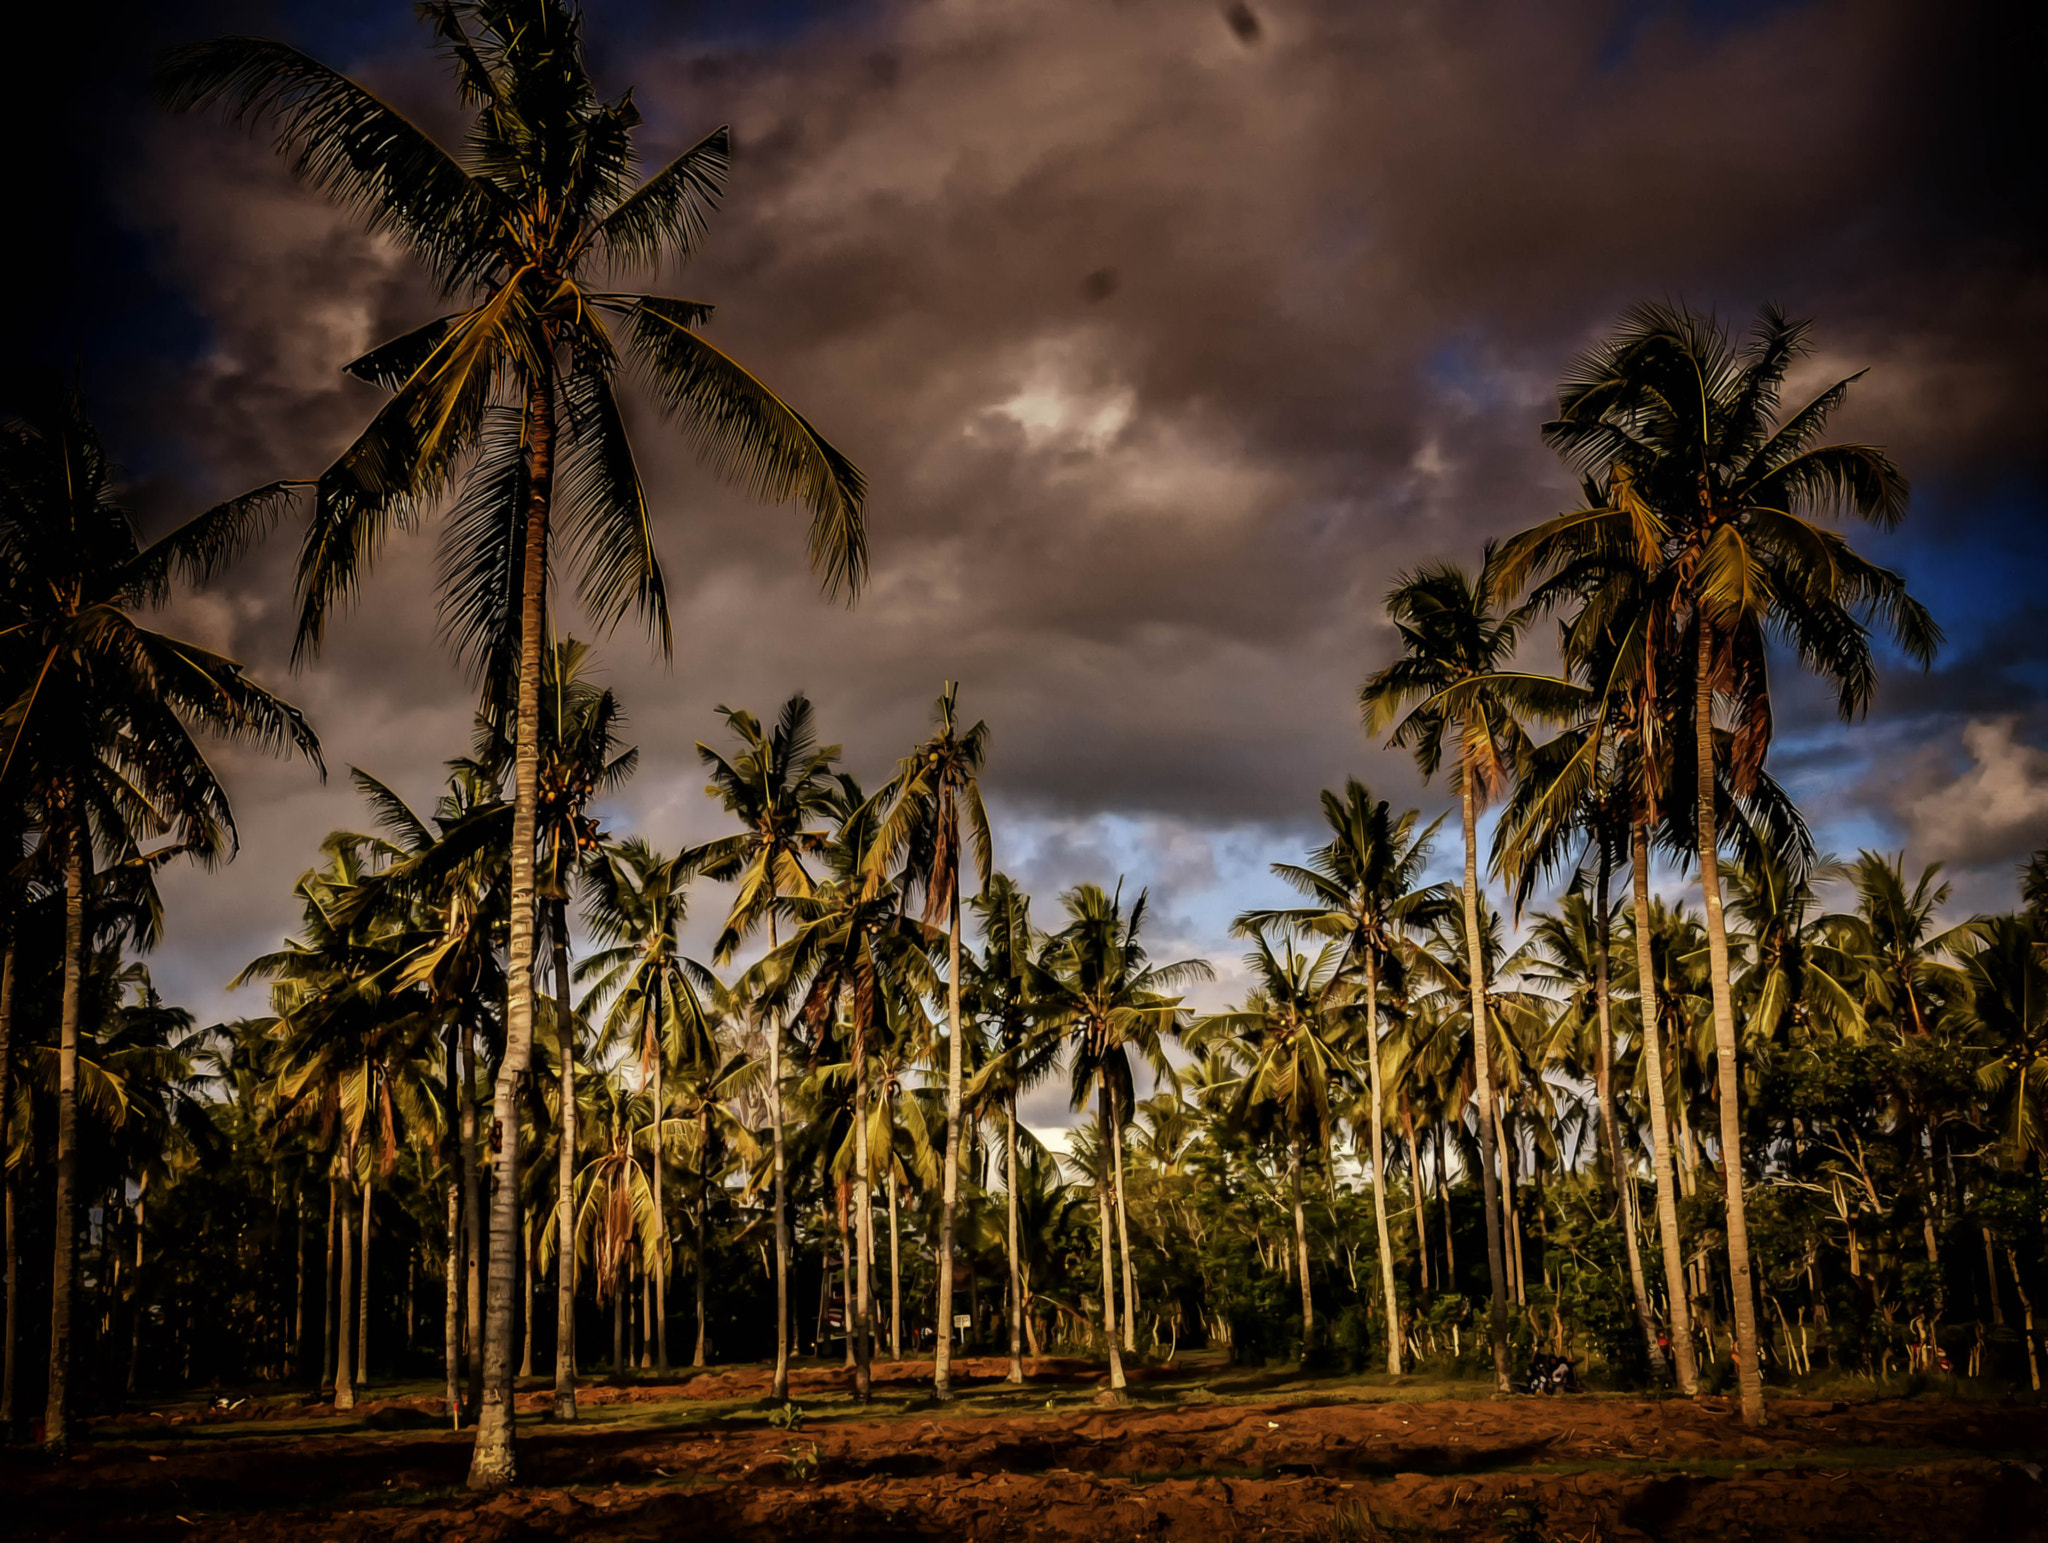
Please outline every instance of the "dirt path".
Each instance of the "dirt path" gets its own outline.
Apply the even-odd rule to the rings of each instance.
[[[0,1474],[10,1498],[0,1529],[60,1539],[411,1540],[462,1543],[538,1538],[794,1537],[979,1539],[1378,1537],[1387,1529],[1516,1543],[1587,1538],[1971,1540],[2048,1539],[2048,1487],[2027,1463],[2048,1455],[2048,1409],[1917,1400],[1850,1405],[1777,1400],[1768,1430],[1743,1431],[1728,1400],[1380,1401],[1313,1395],[1251,1403],[1194,1402],[999,1414],[936,1412],[818,1417],[796,1436],[767,1427],[760,1411],[648,1411],[675,1425],[532,1429],[521,1440],[527,1488],[482,1503],[460,1492],[470,1440],[447,1433],[272,1435],[250,1422],[153,1441],[130,1423],[106,1428],[79,1457],[53,1468],[13,1460]],[[746,1373],[728,1373],[729,1385],[744,1397]]]

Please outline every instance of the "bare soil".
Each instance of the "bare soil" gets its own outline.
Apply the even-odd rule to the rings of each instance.
[[[2048,1408],[1924,1398],[1850,1403],[1774,1399],[1768,1428],[1745,1431],[1730,1401],[1583,1397],[1418,1399],[1428,1385],[1283,1379],[1264,1397],[1252,1379],[1155,1370],[1124,1407],[1098,1402],[1096,1369],[1079,1362],[1032,1362],[1026,1388],[1004,1387],[1002,1360],[955,1363],[962,1398],[942,1407],[923,1401],[930,1362],[876,1366],[876,1405],[853,1406],[840,1370],[801,1369],[791,1391],[810,1413],[797,1434],[767,1424],[765,1370],[751,1367],[578,1393],[587,1417],[574,1426],[521,1422],[522,1488],[488,1499],[462,1490],[471,1438],[442,1430],[439,1399],[416,1396],[367,1401],[351,1417],[301,1403],[253,1401],[229,1413],[168,1410],[101,1421],[76,1456],[55,1465],[19,1452],[0,1459],[0,1531],[57,1539],[362,1540],[479,1543],[532,1539],[1024,1539],[1451,1538],[1526,1543],[1585,1539],[2048,1540]],[[535,1387],[519,1403],[538,1410],[550,1395]]]

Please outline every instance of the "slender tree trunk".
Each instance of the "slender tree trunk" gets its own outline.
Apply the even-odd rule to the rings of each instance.
[[[355,1232],[352,1201],[353,1181],[345,1177],[338,1184],[339,1215],[338,1224],[340,1262],[338,1323],[335,1384],[333,1405],[337,1412],[353,1409],[355,1402],[353,1339],[355,1283]]]
[[[1101,1281],[1104,1332],[1109,1364],[1111,1393],[1121,1394],[1127,1385],[1119,1349],[1113,1259],[1114,1235],[1110,1213],[1110,1178],[1107,1152],[1098,1152],[1097,1190],[1101,1247]],[[1109,1088],[1105,1077],[1100,1083],[1098,1093],[1101,1129],[1107,1133],[1112,1127]]]
[[[465,1378],[465,1422],[477,1421],[482,1398],[483,1361],[482,1357],[484,1249],[482,1187],[478,1158],[477,1117],[474,1089],[477,1063],[473,1023],[465,1012],[461,1026],[462,1062],[458,1080],[459,1120],[458,1144],[462,1185],[464,1306],[462,1347]]]
[[[1288,1151],[1289,1159],[1289,1175],[1293,1214],[1295,1252],[1298,1260],[1300,1294],[1304,1321],[1302,1355],[1304,1364],[1311,1359],[1315,1325],[1309,1262],[1309,1254],[1304,1204],[1302,1199],[1300,1138],[1298,1132],[1290,1134]]]
[[[944,1160],[942,1174],[941,1211],[937,1288],[940,1322],[935,1345],[934,1397],[942,1402],[951,1399],[951,1331],[956,1215],[959,1181],[963,1063],[961,1011],[961,923],[957,861],[950,877],[948,1000],[948,1064]],[[1122,1385],[1118,1367],[1116,1387]]]
[[[1411,1164],[1411,1197],[1413,1221],[1417,1240],[1421,1291],[1426,1294],[1430,1291],[1429,1248],[1424,1200],[1424,1166],[1414,1123],[1412,1109],[1404,1097],[1402,1109],[1405,1138]]]
[[[55,1176],[54,1242],[48,1382],[43,1444],[48,1452],[62,1456],[69,1448],[69,1395],[77,1239],[76,1194],[77,1092],[82,988],[86,946],[85,911],[91,838],[74,787],[61,814],[68,827],[64,845],[65,878],[65,934],[61,1004]]]
[[[4,1194],[6,1238],[4,1346],[0,1346],[0,1439],[9,1438],[16,1415],[17,1351],[19,1340],[19,1258],[17,1180],[12,1167],[5,1169]]]
[[[625,1327],[626,1299],[630,1286],[626,1268],[622,1263],[615,1272],[613,1291],[613,1326],[612,1375],[615,1382],[623,1382],[626,1371],[626,1336]]]
[[[370,1271],[374,1183],[366,1179],[362,1194],[361,1241],[358,1274],[355,1385],[359,1389],[368,1383],[368,1334],[371,1296]]]
[[[1016,1131],[1016,1093],[1012,1087],[1005,1105],[1006,1247],[1009,1281],[1009,1347],[1010,1365],[1006,1381],[1020,1385],[1024,1380],[1022,1354],[1023,1292],[1019,1257],[1018,1146]]]
[[[461,1430],[464,1414],[461,1391],[462,1346],[462,1287],[466,1272],[464,1265],[463,1194],[459,1125],[455,1116],[460,1075],[455,1023],[451,1020],[447,1027],[445,1098],[450,1132],[445,1181],[446,1250],[444,1274],[444,1346],[446,1385],[446,1410],[452,1430]]]
[[[1698,1392],[1698,1372],[1693,1342],[1689,1300],[1677,1214],[1677,1184],[1674,1171],[1669,1109],[1659,1021],[1661,1013],[1652,946],[1649,879],[1650,856],[1647,821],[1637,820],[1631,827],[1631,855],[1635,942],[1637,954],[1638,1004],[1652,1138],[1652,1165],[1657,1187],[1657,1214],[1670,1316],[1670,1341],[1679,1391],[1690,1398]]]
[[[1121,1317],[1124,1349],[1129,1354],[1136,1355],[1135,1322],[1138,1304],[1127,1217],[1127,1200],[1122,1149],[1123,1117],[1120,1094],[1111,1097],[1112,1127],[1110,1134],[1110,1152],[1113,1166],[1114,1202],[1122,1272],[1123,1306]]]
[[[1611,1008],[1610,954],[1612,909],[1610,899],[1612,856],[1607,839],[1600,836],[1596,882],[1595,986],[1599,1036],[1597,1073],[1601,1140],[1623,1230],[1633,1300],[1653,1376],[1657,1371],[1656,1327],[1645,1280],[1626,1155],[1620,1136],[1613,1068],[1614,1048]]]
[[[293,1192],[296,1220],[295,1289],[292,1323],[292,1349],[289,1366],[289,1379],[296,1383],[303,1374],[303,1360],[305,1349],[305,1316],[306,1260],[308,1236],[303,1187],[295,1182]]]
[[[669,1369],[666,1338],[666,1312],[665,1289],[672,1246],[666,1223],[664,1179],[664,1049],[659,1040],[650,1002],[646,1030],[649,1037],[650,1071],[653,1106],[649,1129],[651,1185],[657,1243],[651,1288],[656,1306],[656,1324],[650,1325],[656,1371],[665,1377]]]
[[[523,1379],[531,1379],[534,1374],[540,1283],[538,1264],[538,1249],[534,1245],[523,1215],[519,1243],[523,1278],[525,1285],[524,1306],[523,1352],[518,1375]]]
[[[1989,1226],[1980,1227],[1987,1273],[1991,1319],[1994,1326],[2003,1328],[2005,1320],[1999,1293],[1992,1235]],[[12,1258],[12,1224],[10,1220],[10,1261]]]
[[[1730,981],[1730,964],[1718,865],[1712,725],[1713,683],[1713,632],[1703,613],[1695,618],[1699,636],[1695,690],[1695,726],[1700,877],[1705,905],[1717,1057],[1722,1172],[1726,1197],[1726,1231],[1732,1288],[1737,1367],[1743,1422],[1752,1427],[1766,1422],[1756,1319],[1756,1295],[1747,1233],[1741,1141],[1741,1112],[1737,1041]]]
[[[1367,997],[1366,1034],[1371,1120],[1374,1203],[1379,1254],[1383,1309],[1388,1329],[1387,1369],[1390,1374],[1400,1376],[1402,1369],[1398,1308],[1388,1212],[1384,1098],[1378,1024],[1378,965],[1376,948],[1368,941],[1365,950]],[[1418,1240],[1422,1236],[1418,1222]]]
[[[2042,1389],[2031,1299],[2024,1287],[2015,1249],[2008,1247],[2005,1252],[2022,1310],[2023,1333],[2028,1359],[2031,1389],[2037,1394]]]
[[[699,1130],[698,1196],[696,1209],[694,1282],[696,1334],[691,1365],[700,1368],[707,1365],[708,1335],[706,1299],[709,1177],[708,1154],[710,1149],[709,1106],[699,1105]]]
[[[1525,1304],[1525,1286],[1515,1207],[1515,1150],[1508,1137],[1501,1100],[1496,1096],[1492,1112],[1501,1176],[1500,1194],[1502,1234],[1507,1266],[1508,1284],[1518,1306]]]
[[[11,1045],[16,978],[14,941],[10,934],[0,959],[0,1172],[4,1186],[5,1268],[5,1312],[4,1345],[0,1345],[0,1442],[10,1440],[15,1407],[19,1243],[16,1218],[15,1174],[5,1161],[10,1147],[9,1118],[12,1104]]]
[[[554,1420],[571,1422],[577,1418],[576,1390],[574,1184],[577,1150],[577,1111],[575,1071],[576,1034],[571,1004],[566,901],[554,900],[553,906],[553,961],[558,1025],[559,1105],[558,1161],[555,1217],[557,1257]]]
[[[1448,1186],[1446,1149],[1450,1128],[1447,1123],[1440,1126],[1436,1143],[1436,1185],[1441,1209],[1445,1246],[1445,1289],[1455,1292],[1458,1288],[1454,1248],[1452,1208]]]
[[[867,1120],[868,1085],[865,1026],[860,1022],[861,1012],[856,1005],[853,1046],[854,1072],[854,1215],[856,1275],[851,1329],[855,1336],[854,1399],[859,1404],[869,1403],[872,1395],[873,1244],[870,1148]]]
[[[515,726],[515,788],[511,850],[505,1049],[494,1091],[493,1143],[502,1144],[505,1176],[517,1175],[519,1136],[517,1091],[531,1059],[535,979],[534,963],[539,698],[545,630],[545,587],[553,468],[554,392],[552,361],[545,357],[529,382],[526,427],[530,474],[520,597],[521,658]],[[475,1489],[504,1488],[517,1480],[512,1349],[516,1183],[500,1182],[492,1194],[484,1351],[484,1390],[468,1483]]]
[[[785,1142],[782,1105],[781,1026],[779,1015],[771,1008],[766,1015],[769,1065],[768,1097],[771,1129],[773,1183],[773,1223],[777,1312],[775,1340],[775,1364],[770,1397],[779,1402],[788,1400],[790,1345],[789,1275],[790,1253],[786,1214]],[[772,881],[768,889],[770,954],[778,947],[773,909],[775,898]]]
[[[895,1361],[901,1361],[901,1292],[898,1182],[893,1171],[887,1178],[890,1246],[891,1325],[890,1336],[891,1358]]]
[[[855,1318],[855,1266],[853,1256],[854,1224],[850,1216],[850,1204],[851,1180],[840,1182],[837,1194],[837,1216],[841,1261],[842,1328],[844,1343],[844,1368],[855,1371],[858,1364]]]
[[[1460,782],[1465,861],[1463,897],[1479,1118],[1481,1180],[1491,1297],[1490,1332],[1497,1392],[1510,1392],[1503,1245],[1495,1168],[1494,1133],[1487,1116],[1493,1102],[1484,958],[1479,915],[1479,882],[1476,846],[1477,799],[1472,769],[1466,766]]]

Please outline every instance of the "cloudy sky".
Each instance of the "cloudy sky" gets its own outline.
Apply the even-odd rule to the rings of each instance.
[[[1401,568],[1437,556],[1475,563],[1482,543],[1568,505],[1571,485],[1537,437],[1561,370],[1634,300],[1673,297],[1740,322],[1764,299],[1818,322],[1811,382],[1867,368],[1839,430],[1886,444],[1915,481],[1913,515],[1897,535],[1856,538],[1909,577],[1950,638],[1934,672],[1890,669],[1869,721],[1847,728],[1785,667],[1776,765],[1835,850],[1878,845],[1949,865],[1962,909],[2010,905],[2015,860],[2048,839],[2048,590],[2039,365],[2048,333],[2038,168],[2040,21],[2031,8],[1953,0],[1553,0],[975,0],[723,6],[592,0],[590,51],[603,90],[635,89],[649,164],[729,122],[736,147],[728,197],[699,264],[658,287],[718,304],[712,335],[794,402],[868,474],[874,582],[853,610],[825,601],[805,569],[801,515],[753,505],[701,474],[650,413],[634,417],[670,582],[678,648],[665,667],[630,624],[601,645],[644,759],[609,822],[671,848],[719,830],[692,752],[722,702],[767,711],[803,688],[856,770],[876,781],[921,729],[943,679],[990,725],[998,858],[1054,915],[1058,890],[1082,878],[1151,888],[1156,954],[1213,956],[1231,993],[1230,914],[1277,895],[1265,867],[1309,841],[1316,790],[1350,774],[1431,808],[1444,796],[1358,729],[1355,689],[1392,649],[1378,601]],[[147,519],[158,526],[257,483],[317,472],[378,405],[340,364],[431,313],[435,298],[406,259],[293,185],[263,142],[214,121],[156,116],[140,82],[163,44],[226,30],[279,36],[354,74],[452,142],[460,132],[446,72],[405,4],[301,4],[77,7],[9,142],[44,147],[20,172],[43,239],[15,257],[32,304],[15,366],[78,364]],[[176,873],[158,981],[207,1017],[261,1010],[222,983],[293,924],[288,890],[328,828],[360,822],[343,769],[365,766],[425,804],[466,742],[472,695],[437,639],[431,526],[397,541],[318,661],[292,675],[288,535],[213,590],[178,602],[175,627],[239,657],[311,714],[336,776],[228,753],[243,850],[223,874]]]

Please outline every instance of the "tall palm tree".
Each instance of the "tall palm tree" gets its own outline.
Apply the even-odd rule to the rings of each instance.
[[[958,1203],[964,1069],[964,1040],[961,1009],[961,861],[963,812],[979,879],[985,886],[992,870],[992,842],[977,780],[985,760],[989,733],[984,721],[962,730],[957,713],[957,683],[947,680],[934,708],[935,730],[900,766],[888,795],[894,803],[865,862],[869,888],[882,884],[892,865],[901,861],[923,895],[925,922],[946,927],[948,1044],[946,1151],[942,1167],[938,1298],[942,1315],[950,1316],[953,1284],[955,1215]],[[934,1397],[950,1400],[951,1339],[944,1323],[935,1346]]]
[[[1432,924],[1449,903],[1439,887],[1420,882],[1440,819],[1418,832],[1419,812],[1410,810],[1398,816],[1356,779],[1349,779],[1342,797],[1326,788],[1320,801],[1331,840],[1311,853],[1307,865],[1273,864],[1273,872],[1312,901],[1307,908],[1247,912],[1237,918],[1232,930],[1247,936],[1274,924],[1294,926],[1343,941],[1345,969],[1363,976],[1366,1016],[1364,1030],[1371,1111],[1375,1216],[1380,1254],[1383,1307],[1389,1326],[1397,1323],[1391,1232],[1387,1210],[1386,1089],[1380,1042],[1380,987],[1389,970],[1399,970],[1399,944],[1408,930]],[[1401,1374],[1399,1333],[1389,1332],[1388,1372]]]
[[[408,249],[466,308],[435,319],[353,362],[350,372],[395,393],[360,438],[312,483],[312,513],[299,564],[301,654],[318,647],[330,611],[353,596],[386,531],[440,498],[466,463],[470,469],[443,554],[445,625],[486,679],[518,661],[506,1048],[494,1093],[494,1117],[516,1149],[518,1087],[531,1059],[538,810],[538,732],[551,528],[560,472],[584,604],[606,624],[637,605],[668,645],[664,584],[615,386],[624,342],[661,408],[714,467],[775,502],[798,497],[812,509],[811,556],[831,589],[855,590],[866,568],[860,472],[759,380],[699,335],[711,309],[701,303],[605,289],[604,274],[694,256],[723,183],[730,139],[721,127],[642,183],[631,143],[641,117],[629,94],[601,101],[585,67],[581,12],[564,0],[445,0],[423,6],[473,119],[465,163],[354,82],[283,43],[234,36],[190,45],[170,55],[158,75],[161,96],[176,111],[221,105],[235,121],[271,122],[296,174]],[[492,1203],[485,1388],[470,1485],[501,1488],[516,1479],[511,1381],[517,1186],[498,1185]],[[272,517],[288,487],[279,483],[238,503],[249,527]]]
[[[1481,1175],[1486,1214],[1492,1301],[1490,1327],[1497,1389],[1509,1389],[1505,1286],[1493,1133],[1485,1112],[1492,1107],[1493,1087],[1484,1002],[1486,980],[1481,952],[1477,819],[1482,807],[1507,788],[1512,766],[1529,752],[1524,718],[1564,718],[1578,706],[1584,693],[1566,682],[1509,668],[1524,625],[1520,616],[1494,616],[1479,588],[1454,564],[1440,563],[1403,577],[1387,597],[1387,609],[1402,639],[1403,657],[1370,677],[1359,692],[1367,732],[1393,731],[1388,744],[1411,749],[1426,779],[1442,764],[1447,737],[1453,752],[1452,779],[1459,793],[1465,848],[1464,905],[1478,1093],[1481,1103]]]
[[[319,764],[318,741],[298,711],[249,680],[234,661],[143,626],[133,613],[167,601],[174,569],[201,580],[235,550],[221,517],[205,514],[145,547],[115,490],[115,471],[75,390],[52,389],[28,412],[0,423],[0,680],[0,806],[30,811],[62,877],[65,916],[56,1123],[56,1212],[45,1446],[56,1453],[68,1449],[77,1227],[77,1077],[96,830],[139,839],[166,835],[172,848],[210,866],[233,856],[237,837],[228,795],[192,734],[197,729],[276,752],[296,751]]]
[[[1024,1284],[1018,1244],[1019,1225],[1017,1104],[1019,1095],[1051,1073],[1059,1054],[1058,1035],[1037,1033],[1030,985],[1032,959],[1042,940],[1029,923],[1029,899],[1005,873],[994,873],[973,901],[984,939],[983,951],[970,967],[975,1016],[984,1020],[991,1032],[991,1054],[968,1093],[977,1104],[991,1094],[1001,1099],[1004,1115],[1006,1211],[1006,1252],[1010,1284],[1008,1381],[1023,1382]]]
[[[1810,327],[1767,305],[1742,346],[1715,319],[1665,304],[1632,309],[1612,337],[1573,365],[1561,389],[1559,414],[1544,436],[1576,468],[1626,492],[1600,507],[1568,514],[1520,538],[1532,552],[1567,531],[1627,527],[1654,596],[1644,637],[1667,673],[1691,687],[1684,705],[1693,749],[1693,822],[1709,945],[1737,1357],[1745,1422],[1764,1421],[1754,1285],[1742,1188],[1740,1080],[1719,854],[1716,702],[1723,704],[1734,727],[1727,744],[1727,774],[1739,794],[1753,789],[1772,736],[1765,638],[1787,639],[1801,663],[1831,683],[1845,720],[1864,711],[1877,683],[1870,629],[1880,628],[1922,665],[1931,662],[1941,633],[1896,574],[1868,562],[1817,517],[1852,514],[1889,530],[1907,511],[1908,482],[1878,446],[1820,442],[1857,375],[1836,382],[1787,415],[1779,412],[1787,372],[1808,351]]]
[[[1293,950],[1292,937],[1283,932],[1278,954],[1264,929],[1252,928],[1253,949],[1243,961],[1254,986],[1241,1009],[1202,1017],[1188,1034],[1189,1049],[1200,1051],[1218,1043],[1227,1046],[1238,1072],[1230,1107],[1231,1124],[1241,1127],[1258,1114],[1270,1114],[1285,1140],[1303,1319],[1303,1360],[1314,1355],[1315,1320],[1301,1176],[1303,1139],[1313,1136],[1327,1163],[1333,1082],[1352,1077],[1352,1067],[1342,1048],[1343,1020],[1333,996],[1350,949],[1348,937],[1326,943],[1313,958]],[[1389,1339],[1400,1338],[1398,1307],[1389,1288],[1385,1301]],[[1392,1275],[1383,1201],[1379,1208],[1381,1250],[1387,1278]],[[1374,1169],[1375,1186],[1384,1189],[1384,1166]]]
[[[1990,1055],[1977,1068],[1977,1081],[1987,1096],[1987,1113],[2001,1160],[2015,1168],[2048,1156],[2048,930],[2026,916],[2003,916],[1979,923],[1978,939],[1964,957],[1970,989],[1959,1010],[1960,1020]]]
[[[647,1087],[649,1160],[647,1164],[656,1244],[652,1265],[656,1370],[667,1374],[666,1287],[671,1253],[662,1183],[669,1103],[664,1094],[664,1071],[669,1067],[715,1068],[722,1059],[717,1033],[719,984],[708,968],[682,954],[681,933],[687,918],[687,886],[694,875],[687,857],[665,857],[637,836],[607,850],[588,868],[586,917],[600,946],[577,971],[589,989],[582,1010],[588,1018],[597,1002],[610,1002],[602,1033],[609,1042],[627,1047]]]
[[[1130,1104],[1133,1051],[1144,1055],[1164,1081],[1173,1080],[1163,1041],[1188,1021],[1178,991],[1187,984],[1212,978],[1211,968],[1200,959],[1155,966],[1140,941],[1148,901],[1142,891],[1126,916],[1116,895],[1086,883],[1061,895],[1069,922],[1050,939],[1030,975],[1042,1025],[1068,1038],[1070,1083],[1075,1109],[1084,1108],[1092,1091],[1097,1101],[1101,1135],[1095,1173],[1100,1227],[1102,1310],[1112,1392],[1121,1393],[1126,1384],[1119,1348],[1114,1266],[1119,1229],[1127,1265],[1129,1249],[1121,1174],[1121,1124],[1117,1110]],[[1127,1318],[1133,1312],[1127,1274],[1125,1298]]]
[[[536,889],[543,906],[553,974],[558,1119],[565,1123],[558,1144],[554,1210],[558,1257],[573,1260],[576,1091],[576,1016],[572,1008],[567,905],[576,876],[602,844],[603,832],[587,812],[592,799],[620,788],[637,768],[638,750],[619,744],[625,714],[615,694],[589,679],[593,655],[589,645],[572,638],[555,642],[545,653],[538,728],[539,752]],[[574,1283],[572,1270],[559,1271],[556,1289],[556,1363],[552,1418],[562,1422],[577,1418]],[[517,677],[500,675],[488,683],[501,697],[494,709],[479,716],[478,760],[500,784],[516,775],[516,748],[511,733]],[[503,832],[491,832],[501,847],[509,847],[511,810],[507,809]]]
[[[694,849],[690,858],[708,878],[736,881],[738,888],[713,953],[717,963],[728,962],[741,942],[765,925],[771,953],[778,949],[777,907],[785,901],[810,899],[815,891],[803,860],[822,856],[832,839],[829,827],[819,823],[828,813],[836,787],[831,771],[840,747],[818,745],[811,702],[799,692],[784,704],[773,730],[767,732],[750,712],[721,706],[719,710],[742,747],[732,760],[699,742],[696,750],[713,778],[706,790],[744,827],[741,832]],[[768,1065],[767,1094],[772,1149],[775,1269],[777,1299],[776,1360],[770,1398],[787,1400],[789,1367],[789,1256],[783,1114],[782,1019],[771,1007],[765,1029]]]

